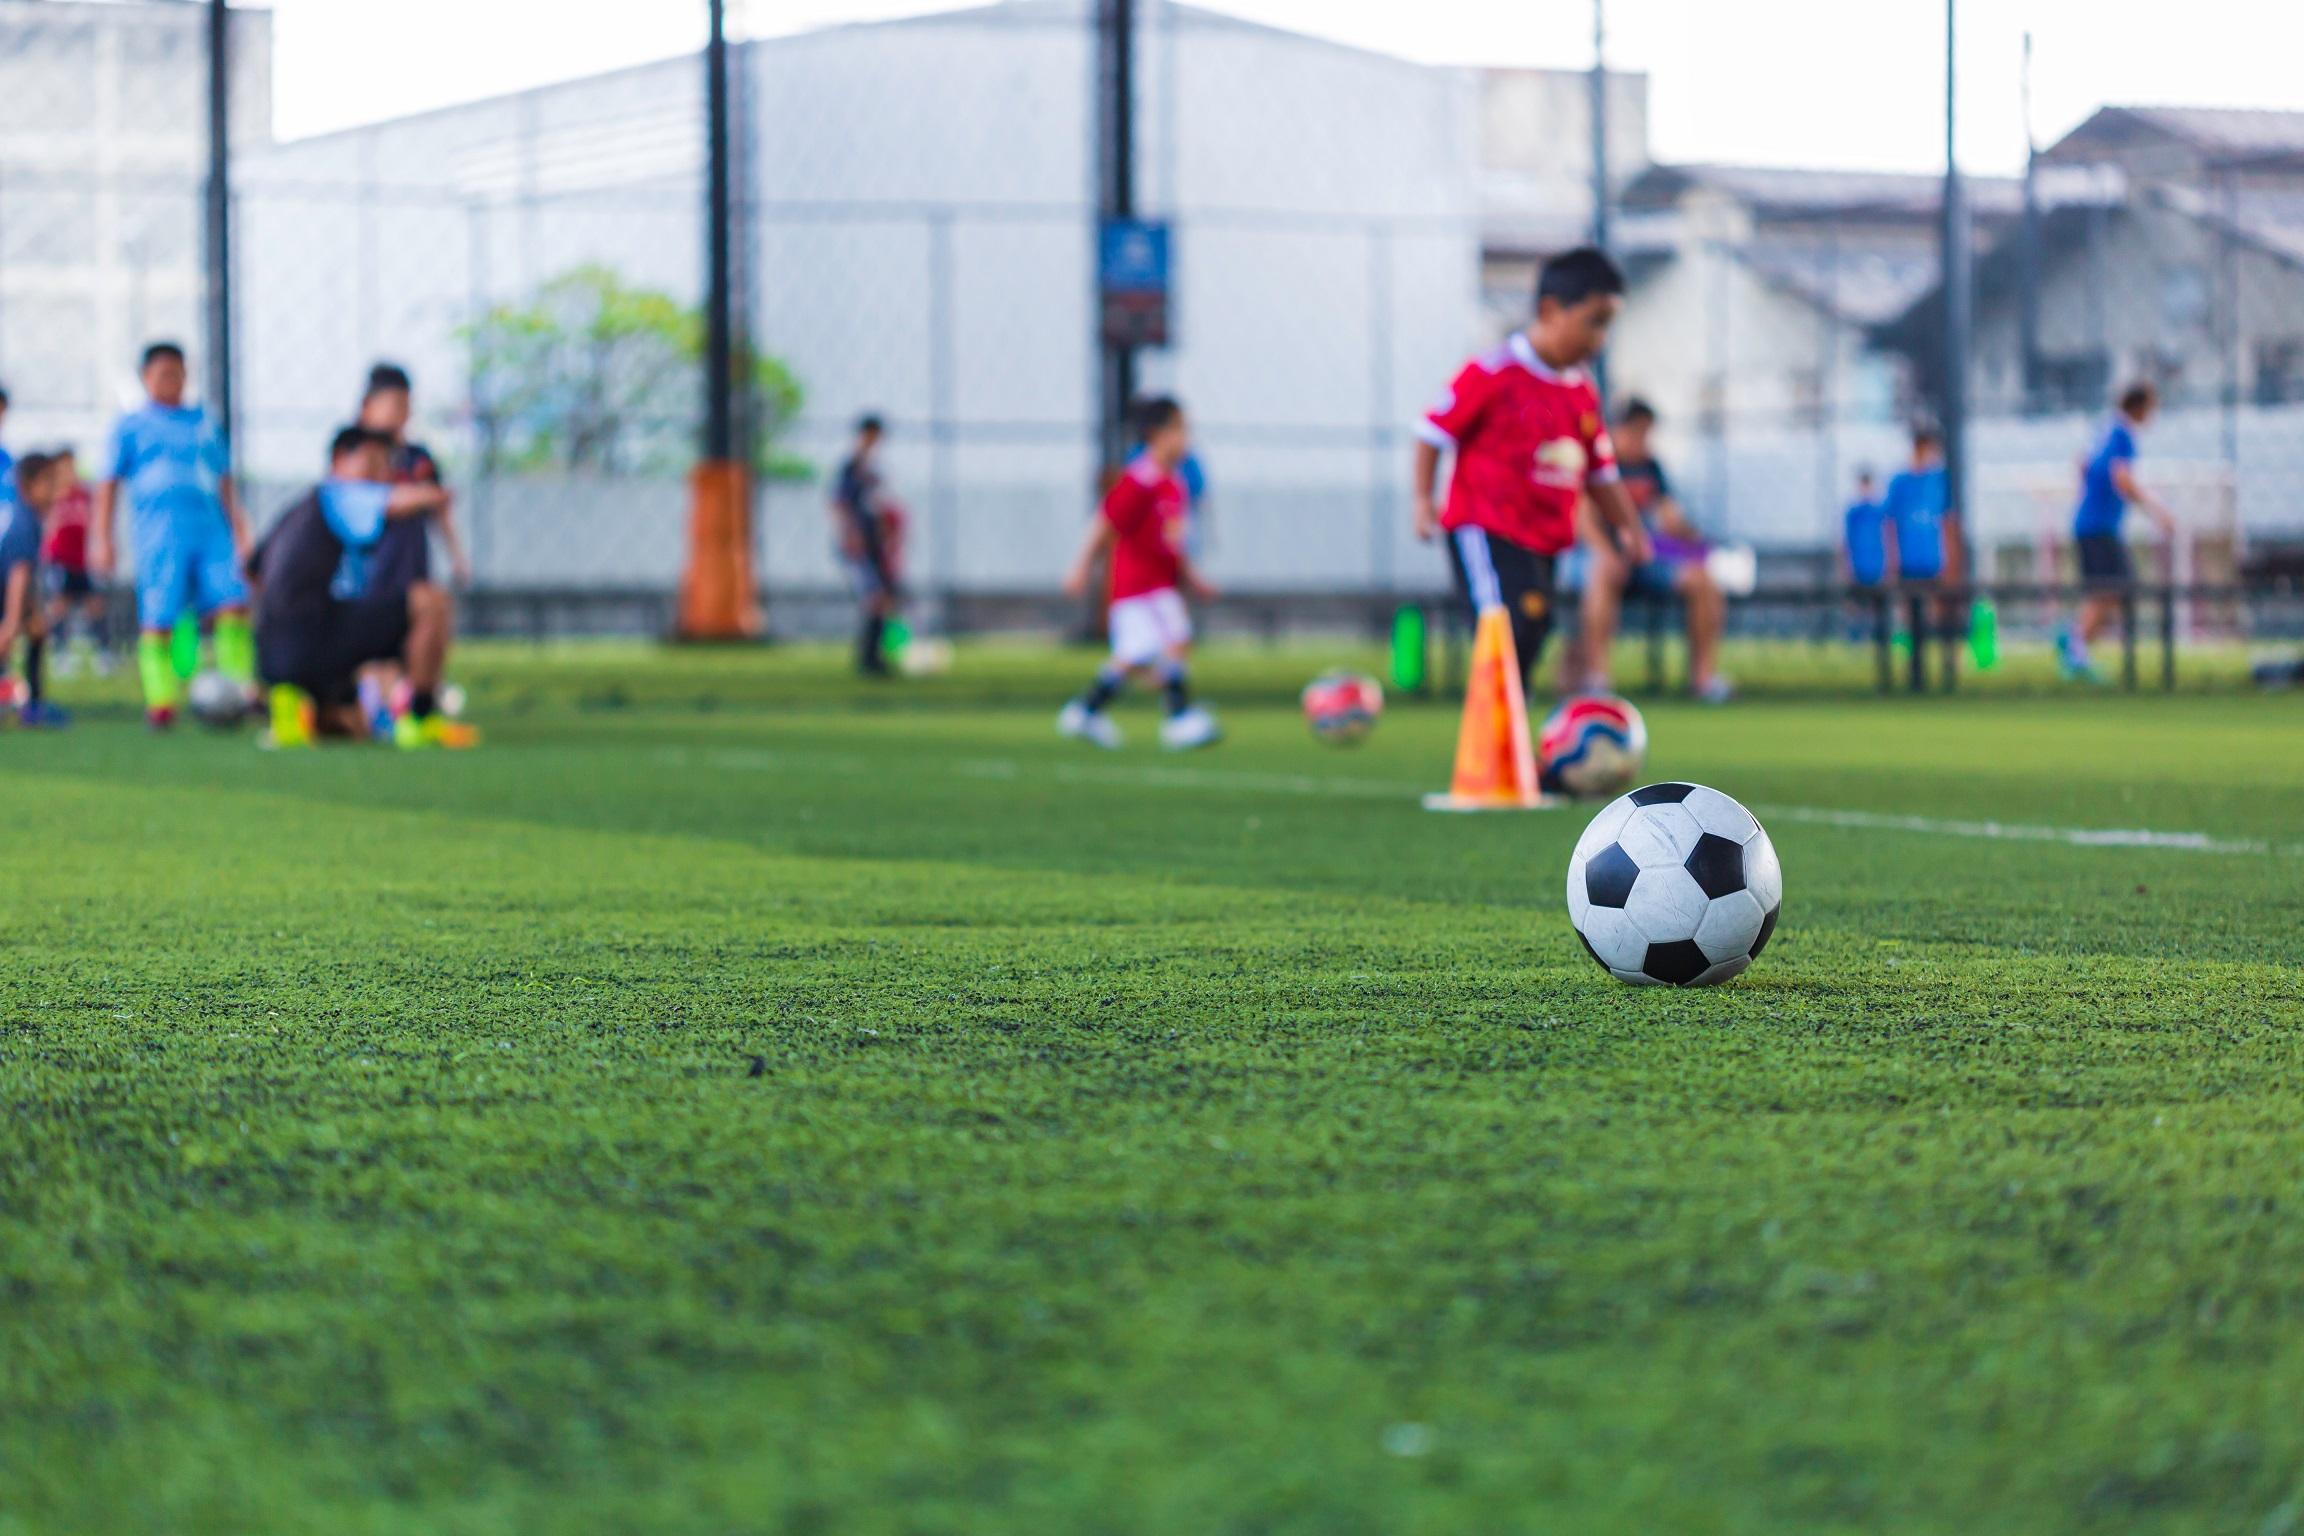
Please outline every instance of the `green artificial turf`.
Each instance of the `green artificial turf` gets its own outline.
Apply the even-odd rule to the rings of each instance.
[[[1445,777],[1452,712],[1408,702],[1357,752],[1311,743],[1289,694],[1336,651],[1222,653],[1202,673],[1232,739],[1205,756],[1161,758],[1140,702],[1113,757],[1055,740],[1052,708],[1094,663],[1086,654],[967,648],[953,677],[866,690],[827,652],[475,651],[465,669],[490,744],[475,755],[257,754],[244,737],[146,738],[116,694],[67,736],[0,735],[10,826],[0,907],[0,1533],[1421,1532],[2304,1532],[2304,699],[2064,697],[1650,705],[1653,774],[1717,784],[1768,821],[1787,872],[1783,926],[1748,977],[1709,993],[1628,990],[1595,969],[1568,932],[1560,885],[1580,813],[1449,819],[1416,807]],[[2205,852],[1976,835],[1978,824],[2205,833]]]

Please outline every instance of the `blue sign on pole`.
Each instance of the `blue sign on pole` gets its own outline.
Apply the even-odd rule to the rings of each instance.
[[[1106,219],[1099,231],[1099,284],[1102,301],[1102,328],[1107,343],[1126,348],[1170,345],[1169,304],[1171,269],[1171,230],[1165,222],[1130,219]]]

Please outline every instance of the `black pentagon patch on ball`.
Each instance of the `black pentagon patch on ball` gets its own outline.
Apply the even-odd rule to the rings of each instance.
[[[1576,935],[1580,943],[1595,962],[1605,971],[1610,969],[1605,961],[1599,955],[1588,939],[1580,930],[1576,930]]]
[[[1769,942],[1776,927],[1781,908],[1780,904],[1777,908],[1770,909],[1765,915],[1749,951],[1750,958],[1757,958]]]
[[[1619,844],[1612,844],[1588,862],[1586,867],[1587,895],[1592,906],[1621,909],[1626,905],[1640,868]]]
[[[1668,782],[1649,785],[1634,791],[1628,796],[1634,805],[1643,807],[1661,804],[1675,804],[1684,801],[1693,791],[1696,786],[1684,783]]]
[[[1742,845],[1712,833],[1704,833],[1685,861],[1685,867],[1709,899],[1717,899],[1744,889],[1746,885]]]
[[[1641,969],[1651,978],[1677,986],[1685,986],[1704,973],[1713,963],[1693,940],[1682,940],[1666,943],[1650,944]]]

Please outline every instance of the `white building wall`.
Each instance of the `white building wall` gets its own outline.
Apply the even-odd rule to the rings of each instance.
[[[1091,31],[1078,0],[1031,0],[991,9],[750,44],[756,338],[802,378],[809,398],[786,446],[829,472],[859,411],[890,417],[889,475],[914,517],[914,583],[1039,591],[1052,587],[1094,501]],[[1177,225],[1176,348],[1144,356],[1143,387],[1180,391],[1194,411],[1213,484],[1209,563],[1235,587],[1439,582],[1443,572],[1400,528],[1407,429],[1419,405],[1478,341],[1474,96],[1469,78],[1179,8],[1150,7],[1141,54],[1139,201]],[[462,324],[575,264],[595,260],[691,301],[700,287],[697,66],[681,61],[278,148],[263,160],[246,211],[248,443],[268,471],[301,475],[378,352],[412,366],[435,438],[461,448]],[[835,583],[819,484],[766,492],[761,569],[772,588]],[[555,580],[656,580],[679,561],[677,498],[639,498],[627,537],[591,552],[552,550]],[[482,513],[488,574],[520,582],[528,550],[553,539],[548,502],[505,495]]]
[[[207,143],[205,13],[181,4],[0,0],[0,375],[14,398],[8,437],[15,445],[72,443],[88,453],[102,442],[111,414],[134,398],[137,355],[146,342],[168,336],[197,350],[202,342],[202,193]],[[246,146],[269,135],[272,16],[265,9],[232,10],[234,142]]]

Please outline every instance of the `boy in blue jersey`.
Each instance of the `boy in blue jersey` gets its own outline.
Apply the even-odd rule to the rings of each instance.
[[[136,548],[139,626],[138,660],[150,725],[163,729],[174,723],[180,683],[170,657],[171,633],[188,607],[212,635],[216,667],[254,693],[255,653],[241,563],[248,546],[246,522],[233,484],[222,427],[198,407],[185,404],[187,373],[184,350],[170,341],[148,346],[141,362],[147,404],[123,416],[115,427],[97,498],[89,561],[94,571],[107,572],[113,565],[115,520],[124,489]]]
[[[1844,513],[1843,544],[1844,576],[1852,586],[1862,589],[1877,588],[1885,582],[1894,556],[1894,532],[1878,494],[1876,478],[1869,468],[1857,471],[1854,498]]]
[[[1930,584],[1957,577],[1960,553],[1958,511],[1950,505],[1948,473],[1945,464],[1941,432],[1929,425],[1919,425],[1912,431],[1912,457],[1908,466],[1891,477],[1882,504],[1883,518],[1893,539],[1895,579],[1906,584]]]
[[[19,723],[30,728],[59,727],[68,722],[64,714],[46,702],[44,667],[47,631],[39,566],[44,518],[58,496],[60,462],[55,456],[31,454],[0,478],[0,671],[4,669],[18,638],[25,640],[23,671],[24,690],[18,712]]]
[[[331,444],[329,477],[290,507],[266,539],[256,645],[264,678],[271,687],[272,746],[312,746],[320,735],[361,735],[356,679],[362,666],[385,660],[401,660],[419,698],[437,689],[446,647],[445,603],[412,590],[403,608],[373,600],[369,591],[375,555],[389,527],[400,521],[437,514],[449,505],[449,493],[438,484],[389,482],[394,441],[383,433],[355,425],[341,430]],[[394,738],[404,747],[470,746],[474,735],[427,709]]]
[[[0,499],[13,492],[13,476],[14,461],[4,444],[0,444]],[[4,426],[10,405],[10,397],[5,387],[0,387],[0,426]]]
[[[2121,528],[2130,503],[2143,508],[2166,538],[2174,538],[2177,524],[2164,504],[2135,481],[2136,433],[2148,424],[2158,405],[2157,389],[2146,381],[2130,385],[2120,397],[2117,411],[2080,467],[2081,490],[2072,525],[2084,584],[2091,590],[2079,609],[2076,624],[2059,634],[2059,665],[2067,678],[2097,681],[2088,647],[2119,615],[2123,591],[2133,582],[2133,567]]]

